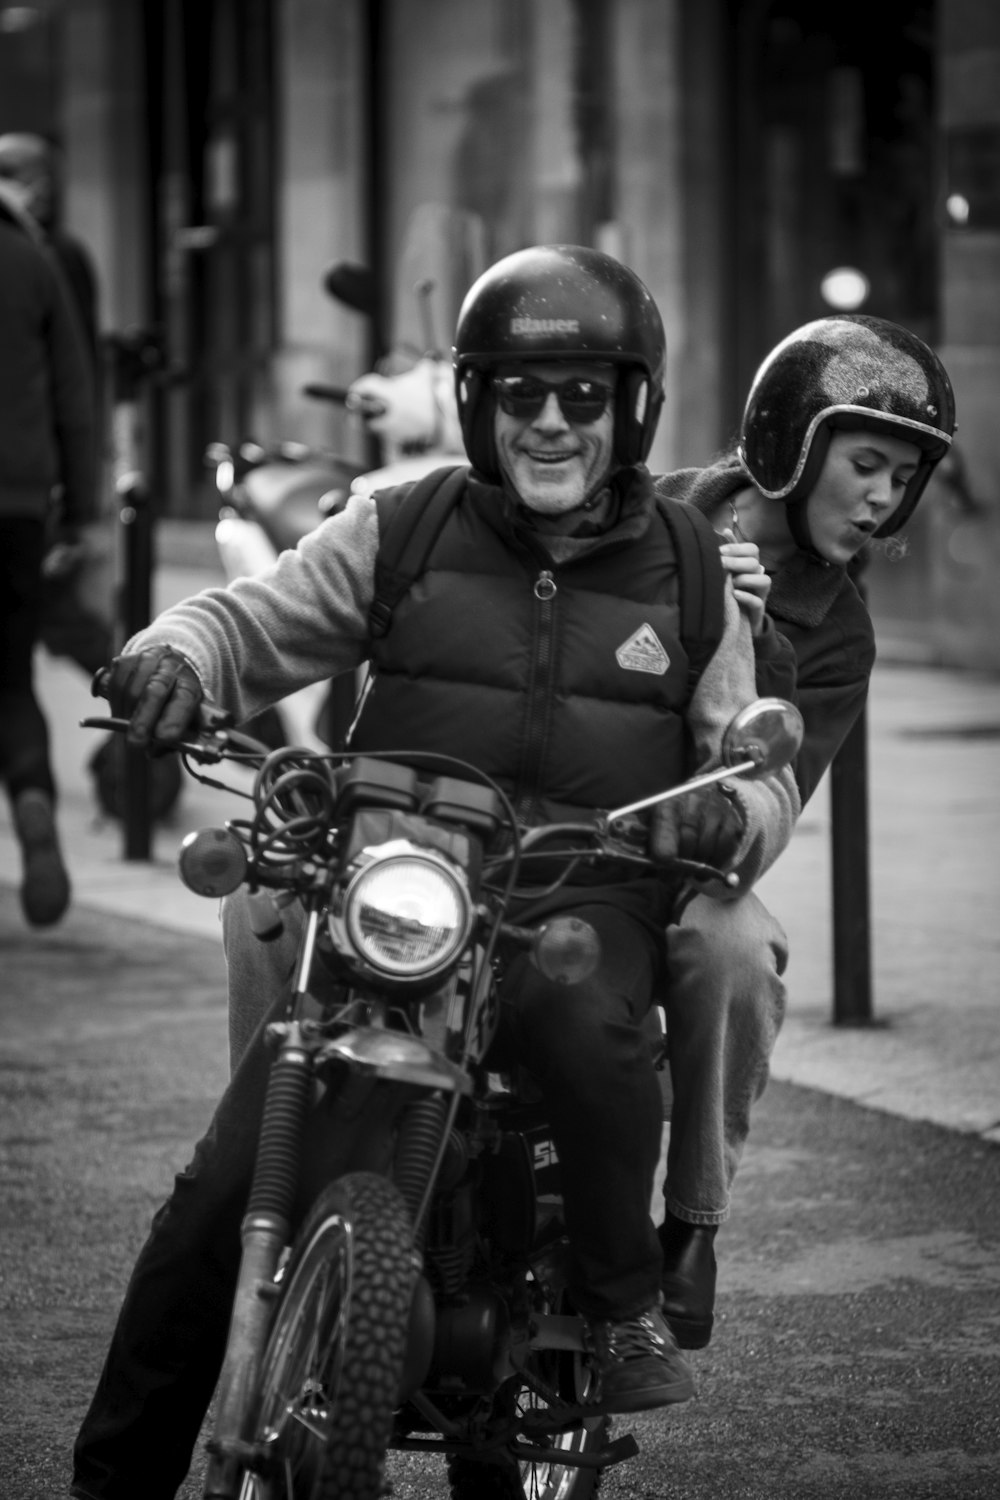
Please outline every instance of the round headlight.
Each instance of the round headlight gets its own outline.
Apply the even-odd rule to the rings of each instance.
[[[407,978],[430,976],[448,965],[463,950],[472,919],[471,902],[463,882],[442,860],[417,852],[376,859],[356,875],[346,891],[343,916],[348,935],[357,952],[371,967],[388,976]]]

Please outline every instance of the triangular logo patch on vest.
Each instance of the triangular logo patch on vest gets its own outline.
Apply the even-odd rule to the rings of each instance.
[[[621,667],[628,670],[642,671],[656,675],[664,675],[669,668],[670,660],[660,641],[649,623],[645,623],[616,650],[616,659]]]

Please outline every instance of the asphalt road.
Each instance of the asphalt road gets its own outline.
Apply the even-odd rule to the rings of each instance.
[[[685,1408],[633,1420],[641,1455],[604,1477],[605,1500],[875,1500],[996,1500],[1000,1493],[1000,1149],[977,1138],[863,1109],[819,1093],[774,1082],[758,1108],[731,1222],[719,1237],[721,1287],[716,1335],[710,1349],[694,1356],[699,1396]],[[50,935],[24,930],[13,893],[0,888],[3,981],[0,1041],[0,1229],[0,1411],[0,1500],[51,1500],[66,1493],[73,1436],[90,1397],[126,1278],[153,1212],[206,1122],[225,1073],[223,977],[218,943],[78,908]],[[398,1471],[397,1497],[446,1497],[442,1469],[423,1459]],[[198,1462],[181,1500],[199,1497]]]

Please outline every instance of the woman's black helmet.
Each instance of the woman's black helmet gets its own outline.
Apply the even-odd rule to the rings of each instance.
[[[919,446],[923,455],[897,509],[874,534],[886,537],[899,529],[911,515],[935,466],[948,450],[955,428],[955,403],[950,379],[936,354],[917,336],[892,322],[858,313],[819,318],[797,329],[773,349],[757,371],[745,406],[738,452],[744,469],[764,496],[789,503],[807,498],[821,470],[833,429],[866,429],[886,433]]]
[[[459,417],[467,452],[474,468],[492,481],[500,478],[494,442],[494,400],[490,387],[490,375],[499,363],[594,360],[619,366],[614,421],[613,457],[619,466],[641,463],[649,452],[662,406],[667,346],[662,320],[650,292],[633,272],[612,257],[589,247],[557,244],[529,247],[503,258],[481,275],[468,292],[459,313],[453,356]]]

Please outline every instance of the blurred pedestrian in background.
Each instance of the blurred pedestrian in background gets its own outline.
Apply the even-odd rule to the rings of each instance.
[[[7,789],[23,864],[21,898],[25,916],[33,926],[47,926],[61,919],[70,900],[70,883],[59,846],[55,818],[56,793],[50,760],[48,728],[33,687],[33,657],[41,620],[44,558],[51,542],[74,546],[80,525],[93,517],[96,495],[97,424],[93,362],[65,280],[45,242],[44,231],[28,207],[30,193],[17,181],[0,177],[0,774]]]
[[[99,285],[93,258],[85,243],[62,226],[60,155],[56,146],[38,134],[12,132],[0,135],[0,188],[26,228],[47,247],[63,275],[81,324],[92,366],[98,414],[102,405],[102,358],[99,328]],[[43,593],[39,640],[52,655],[72,659],[89,676],[107,661],[113,650],[111,582],[107,544],[99,537],[76,536],[70,544],[65,536],[52,539],[43,564]]]
[[[9,184],[19,199],[22,212],[29,214],[57,261],[72,294],[74,306],[80,317],[89,352],[94,363],[95,379],[99,374],[100,365],[97,273],[91,253],[82,241],[62,227],[59,155],[57,148],[42,136],[28,133],[5,133],[0,136],[0,180]]]

